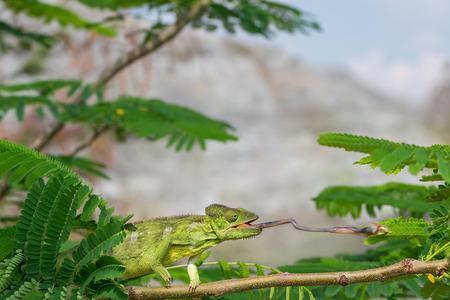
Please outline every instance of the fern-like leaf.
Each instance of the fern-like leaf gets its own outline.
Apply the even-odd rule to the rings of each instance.
[[[31,82],[2,85],[0,85],[0,91],[12,93],[28,91],[37,93],[39,95],[43,96],[47,96],[53,94],[58,91],[62,89],[68,89],[68,94],[71,95],[82,86],[82,82],[78,80],[60,80],[56,79],[48,80],[40,80]]]
[[[24,0],[20,1],[12,0],[3,0],[3,1],[7,7],[17,13],[24,13],[31,17],[41,19],[46,22],[57,21],[60,25],[65,26],[70,25],[76,28],[91,30],[103,35],[111,36],[115,35],[115,31],[111,28],[86,20],[82,18],[74,12],[61,6],[35,0]]]
[[[388,231],[386,234],[388,236],[428,236],[428,228],[430,227],[430,223],[423,219],[415,218],[407,218],[399,217],[398,218],[383,220],[380,224],[386,227]]]
[[[345,216],[349,214],[354,218],[359,217],[364,207],[369,216],[376,216],[375,208],[381,208],[384,206],[389,206],[400,209],[402,211],[409,212],[416,216],[420,216],[438,206],[438,204],[428,202],[429,197],[434,194],[437,190],[436,188],[417,185],[398,183],[393,182],[382,185],[362,187],[348,186],[334,186],[324,189],[314,200],[318,209],[325,209],[330,216]]]
[[[26,281],[23,283],[21,285],[14,293],[14,294],[4,300],[19,300],[26,299],[26,297],[39,287],[39,283],[36,280],[32,279],[30,281]]]
[[[3,176],[9,172],[12,179],[13,177],[13,182],[17,183],[24,180],[27,187],[31,187],[38,179],[59,172],[69,175],[76,176],[75,173],[62,163],[46,155],[21,145],[4,140],[0,140],[0,176]]]
[[[11,258],[4,261],[5,267],[3,270],[0,270],[0,292],[4,291],[11,283],[14,271],[15,272],[16,272],[19,266],[23,261],[25,257],[22,252],[21,250],[17,250],[15,255]]]
[[[340,258],[310,258],[308,259],[303,259],[296,262],[295,264],[278,267],[279,270],[283,272],[296,273],[311,273],[326,272],[347,271],[351,271],[374,268],[381,266],[378,262],[368,261],[357,261]]]
[[[67,298],[67,287],[65,286],[61,287],[50,287],[44,295],[44,300],[66,300]]]
[[[124,274],[125,268],[123,265],[116,264],[114,265],[107,265],[99,268],[92,272],[84,281],[80,286],[80,292],[83,293],[85,289],[89,284],[99,282],[97,281],[106,280],[111,280],[119,278]]]
[[[50,178],[47,184],[37,183],[35,188],[30,192],[31,196],[25,202],[19,222],[17,226],[17,232],[16,239],[18,248],[23,247],[27,258],[27,263],[24,271],[31,277],[38,278],[42,277],[44,280],[51,281],[54,279],[57,256],[62,243],[68,239],[72,221],[83,197],[86,197],[86,189],[81,187],[77,178],[71,177],[69,178],[61,176],[55,176]]]
[[[117,0],[104,0],[100,1],[96,0],[79,0],[77,1],[89,7],[96,8],[107,9],[116,10],[121,8],[138,7],[142,6],[149,3],[148,0],[129,0],[125,1]]]
[[[369,244],[380,243],[378,242],[384,241],[389,238],[405,238],[426,237],[430,236],[430,229],[432,225],[424,219],[414,218],[407,218],[400,217],[392,219],[388,219],[378,223],[388,230],[386,233],[381,235],[371,236],[366,239],[366,243]]]
[[[57,104],[52,100],[48,98],[41,96],[30,96],[20,95],[22,96],[14,95],[15,96],[7,95],[0,95],[0,111],[1,115],[3,115],[10,110],[16,110],[17,120],[22,121],[24,116],[25,106],[36,105],[39,107],[47,107],[54,117],[59,117],[59,112]]]
[[[24,30],[18,27],[12,25],[0,20],[0,35],[5,34],[12,35],[20,40],[30,42],[34,42],[48,48],[54,44],[55,40],[52,36],[40,33],[28,31],[24,31]]]
[[[52,156],[56,159],[80,173],[83,174],[88,174],[100,177],[106,179],[111,179],[105,172],[105,168],[106,166],[102,163],[91,160],[86,158],[60,155]]]
[[[404,167],[408,166],[411,174],[415,175],[425,168],[429,168],[437,170],[437,172],[446,182],[450,182],[450,145],[435,145],[427,147],[410,144],[393,142],[383,139],[379,139],[362,136],[348,134],[334,133],[326,133],[320,135],[318,140],[319,144],[332,147],[342,148],[348,151],[360,152],[370,154],[357,162],[358,164],[368,164],[374,167],[378,167],[384,172],[388,174],[400,172]]]
[[[383,139],[373,138],[365,136],[361,136],[349,134],[341,133],[324,133],[319,136],[318,143],[321,145],[332,147],[341,148],[345,149],[347,151],[360,152],[369,154],[378,149],[383,148],[396,148],[402,144]]]
[[[71,105],[66,108],[65,121],[88,123],[96,125],[105,125],[124,130],[137,136],[157,140],[167,137],[167,147],[173,147],[177,150],[191,150],[196,143],[204,150],[207,140],[211,140],[224,142],[237,140],[236,136],[232,135],[229,131],[233,128],[227,123],[209,118],[190,109],[177,105],[164,102],[160,100],[153,100],[125,97],[123,97],[113,102],[104,102],[89,106],[79,106]]]
[[[71,283],[76,273],[82,268],[96,259],[103,253],[109,250],[123,241],[126,235],[123,229],[123,223],[114,219],[112,222],[103,226],[98,228],[94,233],[83,239],[72,255],[72,259],[66,258],[63,262],[59,275],[59,279],[62,283],[67,284]]]
[[[127,300],[128,298],[128,292],[126,288],[122,285],[116,282],[111,282],[103,285],[99,287],[95,294],[95,298],[98,299],[105,299],[103,298],[114,300]]]
[[[12,253],[14,248],[15,227],[16,226],[9,226],[11,227],[6,227],[0,228],[0,260],[2,260]]]

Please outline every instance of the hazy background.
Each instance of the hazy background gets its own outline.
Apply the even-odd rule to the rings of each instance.
[[[120,214],[135,213],[135,220],[164,215],[203,213],[203,207],[213,203],[244,207],[258,213],[262,220],[292,217],[305,224],[320,226],[332,224],[364,224],[370,221],[366,216],[360,220],[329,218],[321,211],[316,211],[311,199],[328,185],[348,184],[363,185],[383,183],[389,180],[415,181],[405,173],[392,178],[362,166],[351,165],[360,155],[321,147],[316,144],[318,133],[326,131],[343,131],[423,144],[449,142],[450,89],[449,72],[446,65],[449,60],[450,2],[437,0],[425,1],[327,1],[309,0],[299,2],[301,7],[315,15],[323,28],[323,32],[302,36],[283,35],[269,41],[240,35],[232,37],[222,33],[215,34],[187,31],[156,54],[139,62],[116,78],[110,85],[108,95],[129,94],[159,98],[187,105],[215,117],[228,121],[236,127],[239,142],[222,145],[210,143],[206,152],[175,153],[165,149],[163,144],[131,139],[125,144],[116,144],[112,137],[106,136],[95,143],[92,149],[83,153],[108,164],[111,181],[99,180],[95,182],[96,190],[112,203]],[[361,238],[302,233],[287,227],[268,230],[256,239],[226,243],[213,250],[215,258],[251,261],[275,265],[292,262],[298,258],[315,255],[332,255],[339,252],[358,252],[365,248]],[[93,78],[100,70],[139,41],[123,36],[113,41],[86,34],[76,34],[74,39],[53,49],[50,57],[46,58],[41,77]],[[20,74],[20,52],[0,56],[0,81],[7,82],[26,80],[26,76]],[[66,153],[75,146],[65,137],[76,134],[83,141],[86,137],[82,129],[70,126],[49,150]],[[26,133],[10,114],[2,124],[0,130],[1,137],[19,140]],[[35,117],[31,114],[26,129],[35,130]],[[126,30],[133,30],[140,24],[128,23]]]

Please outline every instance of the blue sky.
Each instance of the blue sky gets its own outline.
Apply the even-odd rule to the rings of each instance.
[[[298,37],[298,50],[301,55],[315,63],[334,64],[339,64],[353,57],[363,56],[373,49],[377,49],[384,52],[387,59],[399,59],[410,60],[417,59],[421,52],[448,52],[450,48],[450,1],[446,0],[340,0],[336,1],[330,0],[297,0],[298,6],[315,15],[322,25],[324,30],[321,34],[314,34],[308,37]]]
[[[289,2],[315,15],[323,28],[322,33],[314,33],[309,36],[294,35],[296,36],[283,35],[275,39],[277,45],[298,55],[308,63],[326,66],[348,68],[350,72],[365,82],[394,96],[419,103],[426,101],[432,88],[441,77],[444,62],[448,61],[450,52],[450,1],[446,0],[307,0],[300,1],[289,0]]]

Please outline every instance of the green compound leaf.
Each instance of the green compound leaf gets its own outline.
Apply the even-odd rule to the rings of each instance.
[[[232,127],[228,123],[213,119],[185,107],[156,100],[126,97],[122,97],[113,102],[104,102],[89,106],[80,106],[70,105],[66,107],[66,112],[63,119],[67,122],[86,123],[99,126],[110,126],[120,130],[137,136],[154,140],[167,139],[167,147],[171,147],[178,151],[184,150],[189,151],[197,144],[203,149],[206,147],[206,141],[217,141],[221,142],[236,141],[237,137],[231,134]]]
[[[438,190],[438,188],[392,182],[383,185],[362,187],[356,186],[334,186],[324,189],[314,200],[318,209],[325,209],[330,216],[343,216],[350,215],[354,218],[360,217],[361,213],[364,208],[370,216],[376,216],[375,208],[381,208],[385,206],[390,206],[401,210],[402,211],[409,212],[416,216],[420,216],[439,205],[428,201]],[[441,198],[440,200],[446,200]]]
[[[435,145],[426,147],[410,144],[393,142],[388,140],[348,134],[342,133],[325,133],[320,135],[318,140],[319,144],[326,146],[341,148],[347,151],[359,152],[369,154],[357,162],[359,164],[368,164],[375,168],[378,167],[384,172],[388,174],[396,173],[400,172],[403,168],[408,167],[410,173],[416,175],[425,168],[434,170],[437,169],[438,173],[442,178],[433,177],[433,180],[443,180],[450,182],[450,145]],[[432,179],[428,175],[427,179]]]
[[[0,176],[10,173],[15,182],[18,182],[24,180],[27,187],[31,187],[36,181],[43,177],[49,176],[56,173],[62,172],[62,173],[76,177],[76,174],[65,165],[58,161],[46,155],[21,145],[4,140],[0,140]]]

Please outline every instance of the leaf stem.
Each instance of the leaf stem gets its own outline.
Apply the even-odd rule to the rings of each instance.
[[[427,258],[426,260],[430,260],[450,246],[450,241],[449,241],[441,247],[436,251],[428,257]]]

